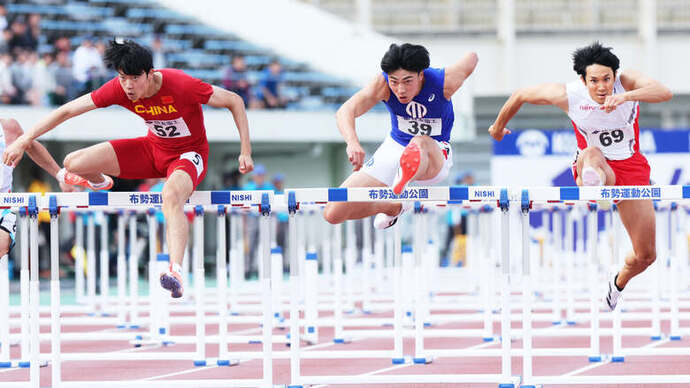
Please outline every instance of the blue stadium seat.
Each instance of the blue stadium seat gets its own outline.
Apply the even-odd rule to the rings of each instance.
[[[42,4],[30,4],[26,3],[16,4],[11,3],[7,5],[7,9],[8,13],[13,14],[24,14],[35,13],[48,16],[49,15],[66,15],[67,11],[64,7],[52,5]]]

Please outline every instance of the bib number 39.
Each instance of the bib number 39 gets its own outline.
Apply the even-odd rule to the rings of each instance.
[[[602,132],[599,136],[599,141],[602,146],[607,147],[615,143],[619,143],[623,140],[624,136],[624,132],[619,129],[608,132]]]

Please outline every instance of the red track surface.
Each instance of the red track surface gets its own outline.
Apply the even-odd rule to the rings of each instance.
[[[86,381],[148,379],[159,381],[167,379],[189,379],[191,387],[193,379],[222,379],[261,378],[262,360],[243,360],[239,365],[228,367],[194,367],[191,361],[99,361],[63,362],[62,375],[64,381]],[[430,365],[392,365],[391,359],[302,360],[302,375],[421,374],[498,373],[500,369],[500,358],[449,358],[435,358]],[[690,354],[684,357],[650,356],[627,356],[624,363],[607,363],[593,364],[583,357],[535,357],[533,367],[533,375],[563,375],[590,366],[576,375],[675,374],[690,374]],[[194,351],[196,346],[188,344],[178,344],[166,347],[158,346],[144,346],[136,349],[126,341],[77,342],[65,340],[62,344],[62,353],[77,352],[157,352]],[[377,350],[392,349],[393,339],[360,339],[347,344],[332,344],[333,330],[329,328],[321,328],[319,334],[319,350],[358,350],[362,349]],[[430,338],[425,341],[425,349],[457,349],[473,347],[490,348],[500,347],[500,343],[485,343],[478,339],[460,339]],[[550,338],[536,337],[532,347],[589,347],[589,338]],[[496,387],[498,384],[377,384],[358,387]],[[274,365],[274,384],[290,384],[289,360],[275,360]],[[0,382],[28,381],[29,369],[0,369]],[[624,348],[644,346],[653,343],[648,337],[624,336],[623,343]],[[241,330],[245,334],[261,335],[259,325],[231,324],[229,328],[230,333]],[[62,332],[118,331],[112,327],[87,327],[65,326]],[[261,351],[261,344],[230,344],[230,351]],[[194,335],[194,325],[173,325],[172,335]],[[679,341],[657,341],[660,347],[690,347],[690,338]],[[41,387],[51,386],[51,371],[49,366],[41,369]],[[480,328],[479,324],[445,324],[426,329],[443,328]],[[602,354],[611,354],[612,345],[610,337],[601,337]],[[517,376],[522,373],[521,357],[513,357],[512,374]],[[412,338],[404,340],[404,355],[414,355],[414,342]],[[206,345],[207,358],[217,357],[217,345]],[[208,324],[205,329],[208,335],[217,333],[217,325]],[[625,327],[648,326],[648,322],[626,322]],[[12,360],[17,360],[19,356],[19,347],[11,347]],[[50,353],[50,343],[44,342],[41,346],[41,353]],[[274,344],[275,351],[289,349],[283,344]],[[165,387],[164,382],[152,383],[151,387]],[[275,334],[286,334],[287,330],[275,329]],[[690,387],[689,383],[664,386]],[[636,384],[627,387],[663,386]],[[327,385],[331,387],[352,387],[355,385]],[[49,332],[49,326],[41,326],[41,332]],[[513,347],[521,347],[521,341],[513,341]],[[594,387],[615,387],[620,386],[598,384]],[[495,333],[500,332],[499,323],[495,323]],[[547,324],[535,324],[535,331]],[[547,387],[565,387],[569,385],[548,385]],[[668,327],[664,324],[661,331],[668,332]],[[513,328],[520,328],[519,323],[513,322]],[[603,327],[610,327],[610,323],[602,322]],[[303,349],[308,349],[310,345],[303,343]],[[689,322],[682,322],[680,326],[687,326]],[[574,327],[588,327],[585,323]],[[381,316],[379,313],[365,316]]]

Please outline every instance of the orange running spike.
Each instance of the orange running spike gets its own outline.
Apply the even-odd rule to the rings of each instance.
[[[65,183],[70,185],[83,186],[95,191],[104,190],[110,190],[113,186],[113,179],[107,175],[103,175],[103,176],[107,183],[104,187],[95,187],[86,179],[78,175],[66,171],[64,178]]]
[[[396,182],[394,182],[393,190],[394,194],[398,195],[401,194],[405,187],[418,171],[421,159],[421,152],[419,146],[414,143],[409,143],[403,152],[400,158],[400,165],[401,173],[395,178],[400,179]]]

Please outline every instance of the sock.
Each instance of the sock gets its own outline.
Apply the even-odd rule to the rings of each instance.
[[[63,166],[56,174],[56,178],[58,181],[59,182],[65,184],[65,182],[64,180],[66,172],[67,172],[65,168]]]
[[[620,288],[617,284],[617,280],[618,274],[616,274],[616,276],[614,278],[614,284],[616,288],[619,292],[622,292],[623,290],[623,288]]]
[[[170,265],[170,269],[172,272],[176,272],[179,274],[183,273],[182,272],[182,269],[180,265],[176,263],[171,263]]]
[[[99,183],[96,183],[89,181],[89,184],[94,188],[101,188],[107,186],[109,182],[103,174],[101,174],[103,177],[103,181]]]

